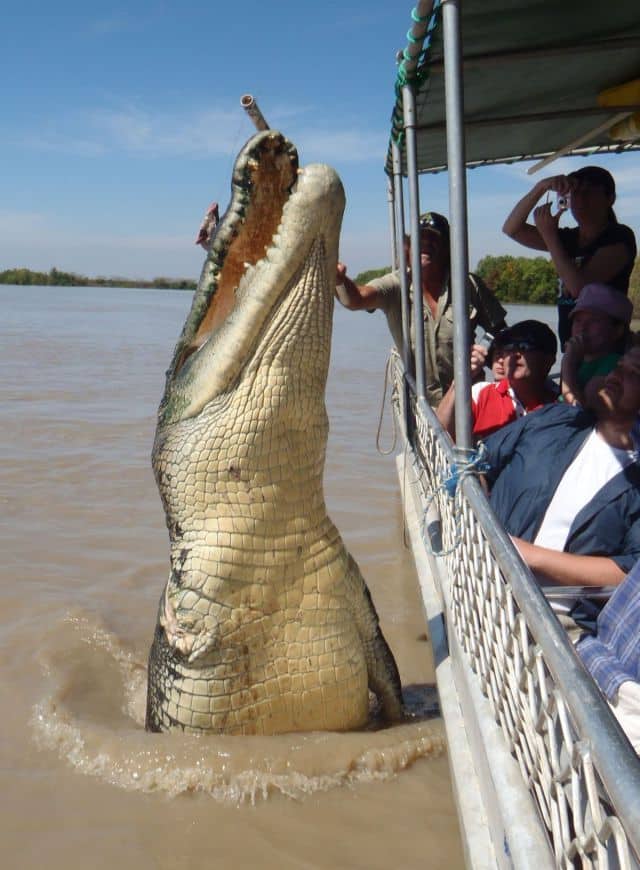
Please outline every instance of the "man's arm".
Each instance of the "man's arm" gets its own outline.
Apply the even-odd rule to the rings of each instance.
[[[449,388],[438,405],[435,411],[437,417],[442,426],[454,442],[455,440],[455,382],[452,382]]]
[[[453,382],[443,397],[436,410],[436,415],[443,428],[447,431],[451,438],[455,441],[455,382]],[[482,377],[487,354],[487,350],[481,345],[474,344],[471,349],[471,380],[473,384]],[[472,400],[472,414],[475,415],[475,407]]]
[[[371,285],[358,285],[346,275],[346,266],[338,262],[336,277],[336,295],[341,304],[350,310],[374,310],[384,307],[384,294]]]
[[[547,581],[566,586],[617,586],[625,576],[625,573],[612,558],[574,554],[542,547],[515,537],[511,537],[513,542],[525,562],[543,585]]]

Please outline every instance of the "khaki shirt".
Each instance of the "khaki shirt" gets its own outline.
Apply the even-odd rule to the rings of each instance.
[[[428,305],[423,306],[427,400],[432,407],[437,406],[453,380],[453,315],[450,284],[445,289],[438,299],[435,319],[432,315]],[[492,292],[478,276],[470,274],[468,279],[469,319],[472,338],[478,325],[493,334],[503,325],[507,313]],[[383,297],[382,309],[386,315],[390,331],[398,349],[402,348],[402,327],[400,274],[396,271],[370,281],[369,285],[375,288]],[[412,349],[415,345],[415,332],[412,307],[411,338]]]

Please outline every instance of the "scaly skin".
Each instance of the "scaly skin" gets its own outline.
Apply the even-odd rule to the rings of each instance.
[[[389,720],[402,717],[401,689],[396,665],[378,626],[377,616],[362,576],[326,512],[322,482],[328,427],[324,398],[330,351],[334,279],[344,195],[338,176],[328,167],[315,164],[298,173],[296,149],[280,134],[270,131],[253,137],[239,155],[234,170],[231,205],[221,221],[168,374],[153,451],[153,466],[169,527],[171,571],[161,602],[149,663],[147,729],[221,733],[264,734],[321,729],[343,730],[360,727],[368,720],[368,685],[378,696]]]

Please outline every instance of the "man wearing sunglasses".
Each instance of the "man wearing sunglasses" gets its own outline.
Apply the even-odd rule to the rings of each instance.
[[[534,320],[525,320],[501,331],[494,340],[493,344],[501,349],[504,359],[505,378],[485,385],[480,389],[473,387],[471,405],[474,438],[482,439],[504,426],[529,413],[557,400],[559,391],[548,375],[557,353],[557,339],[552,330],[544,323]],[[437,410],[437,416],[444,427],[455,440],[455,387],[453,383]],[[475,345],[472,360],[472,377],[477,367],[477,357],[482,349]]]
[[[423,306],[427,399],[433,408],[439,404],[453,379],[453,314],[449,277],[450,267],[449,224],[444,216],[435,212],[427,212],[420,216],[420,241],[421,283]],[[347,276],[345,264],[338,263],[336,282],[338,300],[349,309],[373,311],[380,308],[386,314],[390,331],[398,350],[402,347],[401,285],[399,272],[393,272],[373,280],[368,285],[358,285]],[[469,319],[472,337],[477,325],[486,331],[495,334],[504,327],[506,312],[495,297],[478,276],[469,275],[468,285],[469,303]],[[412,318],[411,329],[411,346],[415,346],[415,329]],[[411,263],[409,244],[406,239],[407,262]],[[410,297],[414,293],[413,283],[410,288]]]

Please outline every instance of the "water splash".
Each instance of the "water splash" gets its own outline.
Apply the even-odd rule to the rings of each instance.
[[[55,645],[44,649],[40,659],[50,684],[49,694],[36,705],[32,721],[37,741],[44,748],[52,750],[83,774],[98,777],[114,786],[131,791],[163,793],[170,798],[185,794],[203,794],[225,804],[254,804],[276,794],[299,800],[312,793],[392,778],[421,759],[439,756],[446,748],[441,721],[422,719],[384,729],[345,733],[316,732],[279,735],[274,737],[204,736],[173,734],[148,734],[143,730],[147,666],[95,617],[76,613],[65,620]],[[424,701],[414,689],[412,702],[417,709]]]

